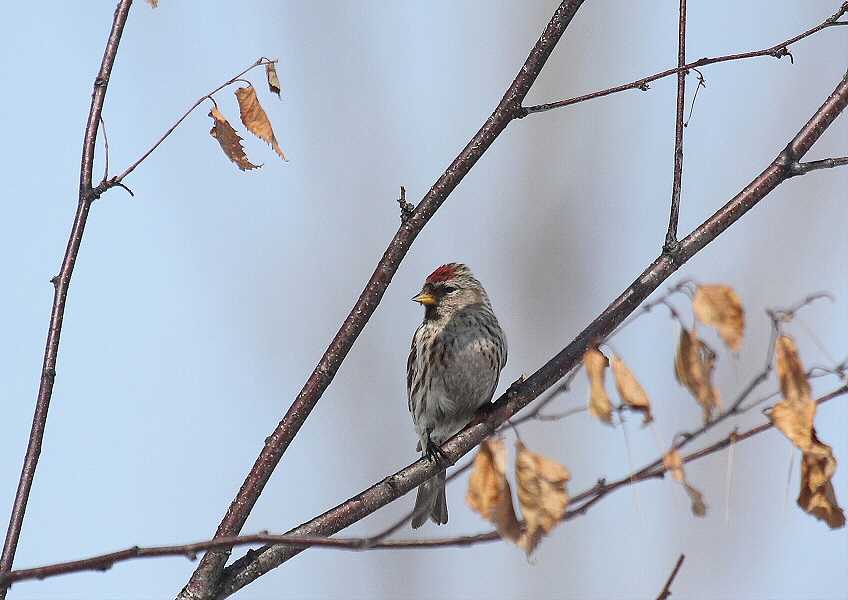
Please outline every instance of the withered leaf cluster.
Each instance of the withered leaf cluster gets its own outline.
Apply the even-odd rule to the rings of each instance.
[[[720,391],[713,386],[712,379],[716,356],[715,351],[697,335],[697,327],[693,326],[691,330],[682,329],[675,360],[675,375],[678,381],[690,391],[702,408],[704,422],[708,423],[722,408]],[[736,292],[730,287],[722,284],[698,285],[692,301],[692,307],[695,318],[703,324],[716,329],[725,345],[730,351],[737,352],[741,344],[745,326],[744,310]]]
[[[249,85],[236,89],[235,94],[239,105],[241,121],[249,131],[270,145],[283,160],[287,160],[282,151],[276,139],[270,120],[259,101],[254,86]],[[248,159],[241,143],[242,139],[215,105],[208,115],[213,118],[214,124],[210,134],[217,139],[227,157],[243,171],[258,168],[262,166],[251,163]],[[279,81],[273,63],[266,63],[266,75],[269,87],[273,93],[280,94]]]
[[[591,416],[598,419],[607,424],[612,425],[612,408],[610,400],[605,388],[605,371],[611,362],[594,346],[587,350],[583,360],[590,383],[590,389],[589,412]],[[619,356],[614,354],[611,364],[613,376],[618,394],[623,404],[643,415],[643,425],[650,423],[653,419],[650,402],[648,396],[631,371]]]
[[[801,487],[797,502],[800,508],[827,524],[832,529],[844,527],[846,521],[844,511],[839,507],[831,480],[836,470],[837,462],[830,447],[819,440],[813,425],[816,412],[816,403],[812,400],[810,386],[792,338],[786,335],[780,335],[775,342],[775,353],[777,361],[777,369],[783,400],[775,404],[769,411],[769,417],[774,424],[803,454],[801,464]]]
[[[506,450],[502,440],[485,440],[475,457],[466,498],[467,504],[485,519],[493,523],[502,538],[518,545],[529,555],[536,548],[543,537],[549,534],[562,518],[569,499],[565,486],[570,478],[570,473],[564,466],[531,451],[520,440],[516,444],[515,475],[518,491],[519,508],[526,522],[523,532],[515,512],[510,485],[506,477],[507,463]]]
[[[783,400],[774,405],[769,412],[770,419],[803,453],[801,464],[801,488],[797,502],[802,509],[836,529],[845,525],[845,514],[838,504],[831,481],[837,465],[831,447],[819,441],[813,424],[817,405],[812,399],[810,387],[792,338],[782,334],[775,342],[777,368]],[[594,345],[588,349],[583,359],[590,385],[588,410],[591,416],[608,425],[614,425],[612,417],[613,407],[605,388],[605,375],[607,367],[611,366],[621,404],[644,414],[644,424],[651,422],[653,417],[649,398],[625,363],[615,354],[610,362]],[[702,408],[704,423],[709,423],[722,408],[721,393],[713,384],[712,379],[717,355],[713,349],[699,337],[696,324],[690,329],[682,328],[675,356],[675,375],[678,381],[690,391]],[[716,329],[726,347],[734,353],[740,349],[745,327],[744,309],[735,291],[725,284],[699,285],[692,298],[692,309],[697,322]],[[664,466],[685,489],[690,498],[693,514],[703,517],[707,508],[701,493],[686,480],[680,455],[676,448],[663,457]]]

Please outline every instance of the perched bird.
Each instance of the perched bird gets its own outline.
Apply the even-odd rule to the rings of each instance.
[[[507,342],[483,287],[464,264],[450,263],[440,267],[428,276],[420,293],[411,299],[425,306],[424,320],[414,334],[407,366],[408,405],[419,440],[417,449],[433,461],[440,462],[442,456],[441,445],[470,422],[478,408],[490,402],[497,386],[499,375],[507,360]],[[412,528],[418,528],[429,518],[438,525],[447,523],[448,516],[445,493],[445,471],[419,486],[412,522]]]

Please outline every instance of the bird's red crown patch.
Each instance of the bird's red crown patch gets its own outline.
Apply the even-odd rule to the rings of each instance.
[[[456,276],[456,263],[450,263],[441,266],[434,271],[427,279],[427,281],[433,283],[440,282],[444,282]]]

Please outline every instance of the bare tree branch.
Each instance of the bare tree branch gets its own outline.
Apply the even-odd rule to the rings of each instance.
[[[484,533],[446,538],[411,540],[383,540],[384,534],[367,538],[342,538],[308,535],[263,533],[220,538],[194,543],[168,546],[150,547],[135,546],[119,551],[78,560],[13,571],[0,581],[4,585],[27,580],[40,579],[84,571],[106,571],[116,563],[139,558],[171,556],[183,556],[191,560],[196,559],[197,553],[214,549],[229,549],[239,546],[260,544],[285,545],[294,549],[304,549],[312,546],[353,551],[445,547],[461,547],[502,540],[497,530]],[[586,514],[590,508],[613,490],[647,480],[662,477],[666,470],[661,458],[636,473],[610,483],[600,483],[591,489],[574,496],[572,503],[582,503],[579,507],[566,511],[562,520],[570,520]],[[773,423],[768,422],[741,433],[734,431],[723,439],[682,458],[684,464],[706,457],[729,446],[762,433],[774,427]],[[818,405],[848,393],[848,386],[843,386],[816,400]],[[693,438],[685,437],[684,441],[688,443]],[[683,444],[674,446],[679,449]]]
[[[11,570],[42,445],[48,411],[54,385],[59,344],[69,285],[75,265],[91,204],[101,193],[92,187],[95,146],[108,84],[132,0],[121,0],[117,6],[103,58],[95,81],[89,115],[85,130],[81,163],[78,205],[66,251],[58,274],[51,280],[54,286],[54,297],[38,394],[32,427],[0,561],[0,581]],[[7,588],[0,586],[0,600],[5,598]]]
[[[676,249],[678,242],[677,238],[681,192],[682,188],[683,154],[684,114],[685,106],[685,82],[687,71],[680,69],[677,73],[677,86],[675,120],[675,135],[673,161],[672,191],[669,223],[664,245],[664,252],[672,252]],[[686,17],[686,0],[680,0],[679,9],[678,38],[678,68],[682,67],[685,63]]]

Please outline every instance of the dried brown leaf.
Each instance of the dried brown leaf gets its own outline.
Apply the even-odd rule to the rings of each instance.
[[[605,389],[604,376],[605,370],[609,364],[608,359],[594,346],[588,349],[584,355],[583,361],[590,384],[590,393],[588,409],[591,416],[607,424],[612,425],[612,410],[610,401]]]
[[[241,138],[216,107],[213,107],[209,114],[215,121],[210,133],[219,143],[222,149],[228,158],[237,165],[240,170],[244,171],[261,167],[261,165],[255,165],[249,162],[241,144]]]
[[[473,462],[473,468],[466,497],[466,503],[484,518],[494,524],[502,538],[517,544],[522,533],[513,508],[511,490],[505,476],[506,468],[506,452],[503,442],[499,440],[486,440],[481,445]]]
[[[814,423],[817,407],[811,396],[811,390],[793,339],[783,334],[775,342],[775,352],[777,360],[777,370],[784,399],[773,406],[767,414],[776,427],[797,447],[803,451],[801,466],[801,487],[797,503],[801,508],[816,518],[825,522],[833,529],[845,526],[845,516],[843,510],[839,507],[831,481],[836,469],[837,462],[830,447],[817,438]]]
[[[776,427],[797,447],[805,452],[812,449],[813,424],[816,410],[816,404],[812,400],[803,401],[799,400],[793,401],[784,400],[775,404],[767,414]]]
[[[813,426],[816,410],[816,405],[811,398],[810,386],[807,379],[793,340],[790,336],[780,335],[775,342],[775,352],[777,360],[777,371],[784,400],[777,403],[771,408],[768,415],[776,427],[797,447],[805,452],[812,450],[814,433]]]
[[[716,329],[727,347],[732,351],[737,351],[741,345],[745,325],[744,310],[737,294],[730,286],[716,284],[710,285],[698,286],[693,299],[693,310],[697,319],[703,323]]]
[[[780,335],[775,342],[775,352],[777,359],[777,370],[782,394],[787,401],[802,400],[810,400],[810,386],[800,359],[793,339],[785,335]]]
[[[801,468],[801,486],[797,504],[805,511],[812,515],[817,519],[823,521],[832,529],[844,527],[846,522],[844,511],[839,507],[831,481],[836,469],[837,462],[833,455],[831,447],[819,441],[813,429],[812,436],[813,440],[812,451],[803,453]]]
[[[528,555],[536,548],[543,536],[548,535],[562,518],[563,513],[569,502],[569,497],[565,487],[571,476],[565,467],[545,457],[534,453],[526,448],[521,442],[517,440],[516,476],[520,509],[526,523],[525,537],[518,543]]]
[[[675,376],[681,384],[688,388],[702,407],[704,422],[708,424],[714,412],[722,408],[720,391],[713,387],[711,379],[714,367],[715,353],[708,345],[698,338],[695,327],[690,332],[683,327],[675,359]]]
[[[691,504],[691,509],[694,515],[700,517],[704,517],[707,512],[707,505],[704,503],[702,493],[685,481],[683,484],[686,491],[690,498]]]
[[[248,130],[271,146],[283,160],[287,160],[279,146],[273,132],[272,126],[268,117],[258,100],[255,89],[252,85],[235,90],[240,109],[241,120]]]
[[[158,0],[145,0],[154,8],[156,8],[158,5]]]
[[[644,390],[638,382],[632,372],[618,356],[614,354],[611,362],[612,370],[617,389],[622,401],[632,409],[641,412],[644,418],[643,422],[643,426],[648,424],[653,420],[649,398]]]
[[[707,511],[707,505],[704,503],[702,494],[695,488],[689,484],[685,477],[682,460],[677,449],[674,449],[663,456],[663,464],[666,469],[669,470],[674,480],[683,486],[690,498],[691,504],[691,509],[694,515],[701,517],[705,516]]]
[[[280,97],[281,90],[279,81],[275,67],[275,63],[269,62],[265,64],[266,78],[271,92],[276,94]]]

